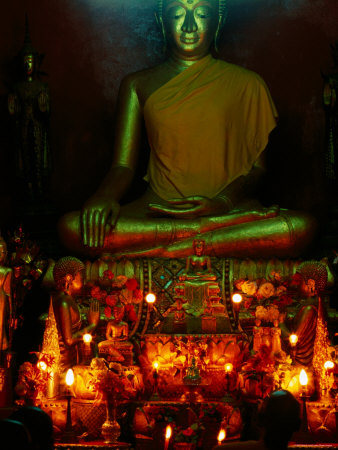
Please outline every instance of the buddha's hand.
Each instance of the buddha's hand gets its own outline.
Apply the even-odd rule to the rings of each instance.
[[[161,215],[169,215],[178,218],[191,219],[203,216],[210,216],[224,214],[230,211],[229,204],[224,199],[216,197],[212,199],[202,196],[193,196],[180,199],[173,199],[168,201],[168,205],[150,204],[149,205],[150,210]]]
[[[110,197],[105,195],[94,195],[87,200],[84,205],[81,212],[81,228],[83,241],[84,245],[91,247],[103,247],[104,243],[106,225],[109,225],[112,229],[115,225],[120,211],[120,204]]]
[[[90,325],[94,325],[95,327],[98,325],[100,318],[100,314],[99,301],[95,299],[91,301],[89,309],[87,316],[88,322]]]

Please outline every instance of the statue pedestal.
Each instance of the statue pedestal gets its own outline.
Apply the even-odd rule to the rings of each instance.
[[[129,366],[133,365],[133,344],[128,341],[108,340],[100,343],[98,346],[99,357],[104,358],[109,362],[118,362],[125,366]]]

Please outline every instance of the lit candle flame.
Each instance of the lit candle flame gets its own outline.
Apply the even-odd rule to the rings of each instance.
[[[325,371],[326,370],[333,369],[334,367],[334,362],[330,361],[326,361],[324,364]]]
[[[69,369],[66,374],[66,382],[67,386],[72,386],[72,385],[74,382],[74,373],[72,369]]]
[[[88,333],[87,333],[83,335],[83,341],[86,343],[90,343],[92,340],[92,335]]]
[[[172,433],[172,429],[170,425],[167,425],[165,433],[165,437],[168,441],[171,437]]]
[[[158,361],[154,361],[153,364],[154,369],[157,371],[159,367],[159,365]]]
[[[46,363],[43,361],[38,361],[37,366],[40,370],[45,371],[46,371],[48,367]]]
[[[295,334],[291,334],[289,337],[289,341],[292,346],[295,346],[297,344],[298,340],[298,336]]]
[[[146,301],[148,304],[152,304],[156,301],[156,297],[155,294],[154,294],[150,292],[150,294],[149,292],[146,296]]]
[[[308,377],[305,370],[303,368],[300,373],[299,380],[300,384],[304,387],[307,386],[308,382]]]
[[[228,373],[232,371],[233,369],[233,365],[232,363],[229,363],[225,364],[225,371]]]
[[[226,435],[226,431],[222,428],[221,428],[218,435],[217,439],[219,444],[221,444],[224,439],[225,439]]]
[[[238,293],[236,293],[232,295],[232,301],[237,304],[241,303],[242,299],[242,295]]]

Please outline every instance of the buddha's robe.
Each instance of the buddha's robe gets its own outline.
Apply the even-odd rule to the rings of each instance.
[[[251,71],[212,57],[208,55],[172,79],[152,94],[147,100],[144,107],[144,115],[151,152],[146,179],[154,191],[163,199],[179,198],[194,195],[202,195],[210,198],[214,197],[236,178],[249,172],[257,158],[267,145],[269,134],[276,124],[277,112],[265,83],[258,75]]]

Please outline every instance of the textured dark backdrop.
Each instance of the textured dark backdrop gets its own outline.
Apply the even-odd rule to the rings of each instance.
[[[13,152],[7,127],[6,96],[11,78],[11,62],[22,46],[25,26],[25,11],[29,16],[31,38],[36,49],[46,55],[42,68],[49,76],[43,79],[50,84],[52,103],[52,148],[54,159],[54,168],[51,184],[51,197],[61,211],[78,208],[95,188],[109,166],[113,135],[115,101],[120,80],[126,74],[157,63],[163,58],[160,37],[153,15],[154,0],[14,0],[2,3],[0,18],[0,82],[1,110],[0,151],[1,163],[0,196],[2,207],[2,223],[6,221],[12,205],[13,180],[10,153]],[[322,169],[325,128],[325,118],[322,106],[322,83],[321,71],[328,71],[332,65],[330,46],[338,37],[338,0],[229,0],[229,14],[220,45],[220,57],[254,70],[264,78],[270,89],[280,115],[279,128],[273,135],[270,155],[272,168],[275,172],[267,201],[275,199],[288,206],[320,211],[324,199]]]

